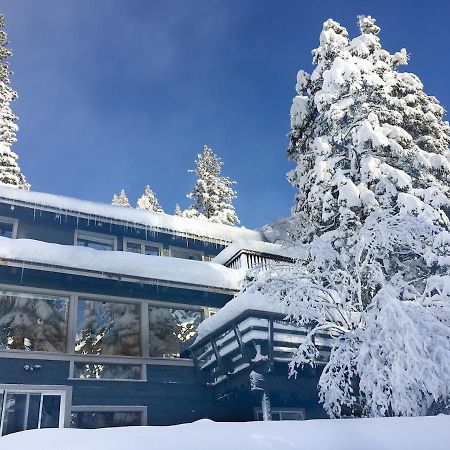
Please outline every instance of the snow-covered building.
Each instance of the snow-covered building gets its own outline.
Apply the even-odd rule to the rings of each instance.
[[[282,314],[262,311],[257,317],[249,313],[252,305],[232,316],[221,314],[196,337],[198,325],[230,301],[239,290],[248,268],[275,259],[290,260],[279,246],[265,242],[261,232],[131,208],[126,208],[0,186],[0,435],[25,429],[62,426],[87,427],[152,424],[167,425],[207,418],[218,420],[254,420],[261,416],[260,402],[249,387],[259,365],[264,365],[262,373],[282,361],[286,370],[286,350],[278,346],[267,360],[267,339],[284,337],[295,345],[295,329],[282,324]],[[305,392],[290,397],[292,389],[286,388],[287,397],[280,396],[280,409],[273,403],[273,418],[301,418],[305,412],[301,400]],[[315,390],[310,378],[307,388],[316,403]],[[287,382],[287,373],[284,369],[285,386],[294,385],[295,381]],[[227,351],[222,348],[225,341],[230,344]],[[208,365],[200,362],[208,357]]]

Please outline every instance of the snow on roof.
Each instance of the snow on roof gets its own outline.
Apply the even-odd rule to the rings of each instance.
[[[256,310],[265,312],[287,314],[283,309],[283,305],[272,300],[268,297],[258,292],[245,292],[238,295],[228,302],[225,306],[220,309],[213,315],[200,323],[197,329],[197,335],[196,342],[198,342],[205,337],[209,335],[244,312],[250,310]]]
[[[242,250],[246,250],[255,252],[260,253],[264,253],[278,256],[289,257],[289,250],[284,247],[280,245],[262,241],[251,240],[245,239],[240,239],[235,241],[219,253],[212,261],[220,264],[224,264],[230,260],[234,256]]]
[[[123,277],[127,276],[153,280],[161,282],[177,283],[235,291],[239,290],[243,275],[241,271],[230,269],[216,263],[181,259],[161,256],[153,256],[117,251],[105,251],[82,247],[49,243],[26,239],[15,239],[0,237],[0,259],[23,263],[31,263],[78,270],[117,275]]]
[[[262,240],[263,238],[260,232],[242,227],[236,227],[188,218],[130,208],[121,207],[46,193],[30,192],[0,185],[0,201],[22,206],[50,210],[62,214],[71,215],[77,217],[87,216],[89,218],[98,218],[99,220],[116,221],[139,227],[144,227],[152,231],[170,233],[190,237],[199,237],[222,243],[228,243],[239,239]]]
[[[450,439],[450,416],[441,414],[437,416],[419,417],[397,417],[341,419],[325,420],[321,419],[298,421],[293,420],[262,422],[216,422],[205,419],[196,422],[171,426],[157,426],[123,427],[96,429],[67,429],[50,428],[14,433],[0,438],[1,450],[31,449],[36,450],[81,450],[92,448],[99,450],[147,449],[170,450],[180,449],[187,450],[227,450],[232,449],[259,450],[278,450],[282,449],[301,450],[335,450],[339,449],[352,450],[448,450]]]

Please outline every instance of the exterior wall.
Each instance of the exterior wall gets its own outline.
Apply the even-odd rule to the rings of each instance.
[[[69,379],[69,361],[62,361],[44,360],[28,358],[24,359],[0,357],[0,384],[56,386],[72,386],[72,406],[78,409],[93,407],[129,406],[147,406],[147,425],[169,425],[194,421],[203,418],[222,420],[230,415],[226,405],[218,405],[214,400],[210,391],[199,385],[193,367],[147,365],[147,381],[129,381],[79,380]],[[25,370],[23,366],[39,364],[41,369],[31,371]]]

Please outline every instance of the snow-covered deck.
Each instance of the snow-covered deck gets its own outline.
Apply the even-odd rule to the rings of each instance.
[[[160,284],[166,283],[173,284],[189,285],[197,289],[206,288],[211,288],[235,292],[239,290],[244,273],[240,271],[228,268],[216,263],[138,254],[128,252],[95,250],[90,248],[56,244],[26,239],[13,239],[0,237],[0,264],[15,264],[21,266],[27,265],[38,266],[42,269],[57,270],[63,270],[72,269],[91,276],[97,274],[123,279],[127,277],[150,281]]]
[[[241,239],[254,240],[258,241],[263,240],[262,233],[242,227],[236,227],[161,213],[150,212],[133,208],[127,208],[51,194],[36,192],[28,192],[23,190],[0,186],[0,202],[41,210],[51,211],[61,215],[65,215],[112,223],[120,223],[129,226],[142,227],[151,232],[163,232],[191,238],[207,240],[217,243],[226,244]]]

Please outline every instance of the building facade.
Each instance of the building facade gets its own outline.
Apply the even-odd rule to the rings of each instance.
[[[243,380],[234,385],[227,376],[227,389],[217,390],[217,384],[203,377],[192,350],[198,324],[227,303],[239,290],[245,271],[237,259],[261,263],[261,258],[280,258],[278,252],[263,253],[250,249],[246,254],[236,243],[242,239],[263,245],[264,237],[254,231],[132,209],[1,187],[0,198],[0,435],[28,429],[69,426],[85,428],[136,425],[170,425],[206,418],[223,421],[254,420],[261,416],[258,400],[249,395],[229,395],[242,389]],[[288,418],[291,411],[297,419],[305,412],[302,400],[292,396],[282,401],[285,408],[273,408],[274,419]],[[232,243],[237,249],[222,253]],[[315,394],[308,401],[317,404]]]

